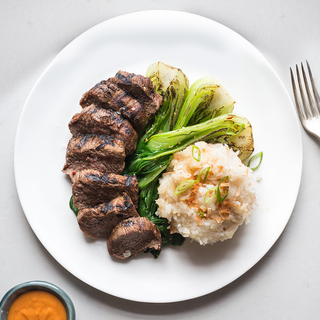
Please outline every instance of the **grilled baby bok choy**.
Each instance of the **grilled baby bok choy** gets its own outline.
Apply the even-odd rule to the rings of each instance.
[[[236,135],[223,135],[219,137],[214,137],[205,141],[212,144],[217,143],[226,144],[236,152],[238,152],[238,157],[243,161],[250,157],[254,150],[254,144],[252,131],[252,127],[248,120],[244,117],[240,117],[242,118],[242,122],[245,126],[241,132]]]
[[[168,114],[168,120],[164,127],[161,131],[169,131],[173,129],[175,125],[180,112],[180,110],[184,102],[189,89],[189,81],[187,77],[180,69],[172,67],[161,62],[157,62],[149,67],[147,71],[146,76],[150,78],[154,85],[157,92],[158,92],[162,95],[165,102],[168,102],[170,111]]]
[[[157,92],[162,95],[163,99],[162,106],[155,116],[154,121],[149,124],[142,135],[137,147],[137,151],[149,137],[159,132],[166,132],[172,130],[175,125],[178,115],[183,104],[189,88],[189,81],[185,74],[180,69],[169,66],[161,62],[157,62],[149,67],[147,71],[146,76],[150,78]]]
[[[189,90],[176,123],[174,129],[179,129],[183,127],[198,124],[214,118],[224,114],[231,113],[233,110],[235,102],[225,88],[216,80],[210,76],[201,78],[193,83]]]

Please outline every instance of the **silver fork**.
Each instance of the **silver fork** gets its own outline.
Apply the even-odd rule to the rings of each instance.
[[[292,69],[290,67],[291,78],[296,108],[299,117],[303,127],[309,133],[320,139],[320,101],[318,92],[316,88],[310,67],[306,61],[312,90],[312,94],[309,88],[307,77],[302,62],[301,65],[302,74],[304,85],[305,90],[304,91],[299,71],[297,64],[296,67],[296,71],[300,97],[298,96],[298,92],[296,88],[295,82]],[[308,98],[308,103],[305,97],[305,91]]]

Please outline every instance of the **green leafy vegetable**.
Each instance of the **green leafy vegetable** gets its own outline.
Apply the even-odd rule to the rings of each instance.
[[[168,117],[164,121],[164,125],[161,130],[165,131],[169,131],[173,129],[175,125],[189,88],[189,81],[187,77],[180,69],[172,67],[161,62],[157,62],[149,67],[145,75],[150,78],[153,83],[157,92],[159,92],[163,97],[164,102],[169,104],[169,109],[167,113]]]
[[[180,112],[176,123],[174,129],[178,129],[183,127],[201,123],[224,114],[230,113],[233,111],[234,101],[225,88],[216,80],[210,76],[206,76],[194,82],[190,88]]]
[[[74,212],[77,217],[79,210],[78,208],[74,206],[73,199],[73,195],[72,195],[69,201],[69,205],[70,209]]]
[[[176,152],[184,149],[195,142],[202,140],[205,141],[221,141],[221,143],[229,138],[228,137],[239,133],[246,128],[238,124],[241,123],[246,123],[245,118],[235,115],[226,114],[197,125],[185,127],[184,128],[151,136],[147,143],[134,156],[126,169],[126,173],[136,174],[139,176],[137,177],[151,174],[152,178],[156,177],[151,173],[158,169],[162,171],[168,166],[171,156]],[[147,181],[152,181],[149,176],[146,177]],[[141,184],[140,187],[143,187],[147,184]],[[233,126],[236,122],[238,126]],[[236,141],[234,145],[236,147]]]
[[[176,122],[179,113],[189,88],[189,81],[185,74],[180,69],[172,67],[160,62],[157,62],[149,67],[145,75],[150,78],[157,92],[162,95],[163,101],[162,106],[155,116],[154,121],[151,121],[142,134],[140,132],[141,138],[137,146],[137,152],[146,143],[151,136],[159,132],[166,132],[172,130]]]
[[[139,206],[139,212],[140,216],[146,217],[157,226],[160,231],[162,238],[162,247],[170,245],[182,245],[184,241],[184,237],[177,233],[170,234],[170,226],[168,220],[164,218],[158,217],[155,213],[158,207],[155,201],[158,197],[158,191],[157,191],[159,184],[158,179],[155,179],[149,184],[147,188],[142,189],[140,193]],[[156,259],[160,255],[160,250],[151,249],[147,252],[151,252]]]
[[[251,124],[249,122],[245,117],[241,117],[241,120],[238,124],[236,120],[234,126],[231,126],[229,130],[228,135],[217,137],[212,138],[207,140],[206,142],[215,144],[216,143],[227,144],[233,151],[238,152],[238,157],[243,161],[250,157],[254,149],[254,144]],[[245,124],[244,129],[240,132],[234,129],[238,128],[239,123]],[[236,133],[238,134],[232,134],[232,129]],[[232,116],[230,114],[230,119]]]

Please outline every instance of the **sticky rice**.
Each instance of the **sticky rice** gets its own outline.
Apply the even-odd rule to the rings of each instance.
[[[160,179],[160,184],[158,189],[159,197],[156,202],[159,207],[156,214],[169,220],[171,232],[177,232],[198,242],[202,245],[210,244],[232,238],[235,232],[244,222],[249,224],[250,216],[250,211],[256,207],[256,195],[252,170],[244,165],[233,150],[222,144],[209,144],[205,142],[196,142],[195,147],[189,146],[184,150],[176,153],[167,170]],[[201,172],[203,173],[198,181],[185,191],[177,194],[177,187],[189,180],[197,180]],[[218,203],[225,195],[226,197],[222,202]],[[217,189],[220,181],[219,193]],[[205,177],[207,170],[209,174]]]

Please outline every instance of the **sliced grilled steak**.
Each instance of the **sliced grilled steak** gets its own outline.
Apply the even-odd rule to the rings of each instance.
[[[130,90],[128,89],[129,85],[124,85],[124,83],[115,77],[107,80],[104,80],[97,84],[83,95],[80,101],[81,107],[86,107],[92,104],[96,104],[99,108],[112,109],[119,112],[130,121],[134,128],[139,131],[144,128],[150,119],[156,112],[159,108],[162,102],[162,98],[159,94],[155,92],[151,80],[146,78],[145,82],[151,83],[151,87],[146,90],[143,89],[140,84],[136,83],[131,85]],[[126,89],[124,91],[120,86],[120,85]],[[148,99],[147,90],[150,96]],[[141,97],[141,101],[137,99]],[[136,76],[132,74],[134,78]]]
[[[80,209],[87,207],[92,207],[111,200],[126,192],[130,197],[135,207],[137,207],[139,195],[138,194],[139,190],[138,183],[136,176],[113,174],[115,173],[103,174],[95,170],[88,169],[90,170],[84,170],[76,173],[72,187],[74,206]]]
[[[102,134],[111,135],[116,137],[124,141],[126,149],[126,154],[129,155],[135,151],[138,138],[138,134],[133,128],[130,122],[122,117],[122,115],[110,109],[107,110],[102,108],[98,108],[93,104],[85,108],[79,113],[75,114],[69,123],[69,127],[70,131],[73,135],[86,134]]]
[[[155,91],[152,81],[147,77],[141,76],[143,75],[138,75],[124,71],[119,70],[115,77],[109,78],[109,81],[115,84],[120,88],[126,92],[135,99],[141,102],[147,108],[147,113],[154,114],[154,110],[158,110],[162,102],[162,96]]]
[[[112,83],[108,81],[103,80],[83,95],[82,99],[80,100],[80,104],[83,108],[91,104],[96,104],[99,108],[112,109],[122,114],[122,116],[129,120],[133,126],[136,130],[140,130],[147,124],[148,120],[143,105],[138,101],[134,99],[130,96],[124,91]]]
[[[80,228],[83,232],[85,236],[92,238],[108,238],[110,235],[114,227],[120,223],[121,221],[131,217],[137,217],[139,216],[129,196],[125,192],[124,194],[114,199],[110,202],[107,202],[99,205],[92,208],[85,208],[80,210],[77,217],[77,220]]]
[[[109,253],[113,256],[122,259],[128,258],[130,256],[136,256],[138,252],[144,251],[149,248],[153,248],[160,251],[161,245],[161,235],[159,230],[148,218],[144,217],[133,217],[122,221],[114,228],[108,240],[107,245]]]
[[[119,174],[123,171],[125,164],[124,162],[125,158],[125,144],[123,141],[111,136],[89,134],[83,135],[73,136],[68,143],[66,155],[66,163],[62,171],[70,176],[72,181],[76,172],[86,169],[94,169],[104,173],[115,173]]]

